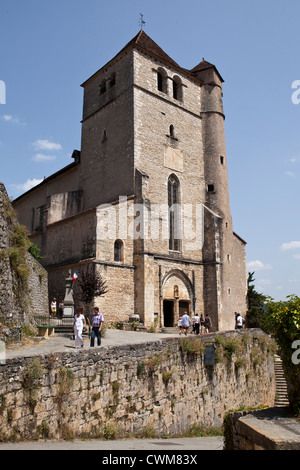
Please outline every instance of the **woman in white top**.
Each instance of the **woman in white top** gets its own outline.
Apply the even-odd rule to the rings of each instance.
[[[80,308],[75,316],[74,321],[74,328],[75,344],[75,348],[78,349],[80,345],[82,349],[83,348],[84,342],[82,336],[83,328],[86,328],[86,323],[85,318],[83,314],[83,308]]]

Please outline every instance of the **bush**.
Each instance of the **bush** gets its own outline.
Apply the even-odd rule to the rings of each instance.
[[[189,355],[195,355],[204,354],[205,350],[205,345],[200,338],[194,337],[187,337],[185,338],[180,338],[179,343],[181,350]]]
[[[289,399],[292,410],[296,415],[300,415],[300,365],[295,363],[292,358],[294,352],[292,344],[296,341],[300,341],[300,298],[294,295],[287,297],[286,301],[274,302],[273,299],[268,299],[266,303],[266,313],[265,320],[267,329],[273,334],[279,348],[286,379],[288,383],[288,391]]]

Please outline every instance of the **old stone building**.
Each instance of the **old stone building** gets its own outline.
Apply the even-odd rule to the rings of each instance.
[[[233,230],[230,208],[222,99],[222,78],[215,66],[204,60],[190,70],[181,67],[160,48],[142,29],[117,55],[81,85],[84,91],[81,150],[73,151],[73,162],[14,201],[19,220],[29,228],[32,240],[40,247],[44,265],[48,271],[50,296],[63,296],[65,279],[70,269],[77,271],[81,265],[93,264],[107,282],[110,291],[103,297],[95,300],[103,312],[107,321],[126,320],[133,313],[139,314],[146,327],[150,327],[156,318],[160,326],[172,326],[177,324],[179,314],[185,310],[211,315],[214,331],[234,328],[234,311],[246,312],[246,274],[245,243]]]

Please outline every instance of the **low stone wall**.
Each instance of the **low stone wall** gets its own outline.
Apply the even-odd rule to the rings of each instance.
[[[225,445],[224,446],[225,450],[300,450],[300,422],[296,417],[292,416],[288,407],[275,407],[267,409],[252,411],[239,411],[230,413],[226,416],[224,428]]]
[[[205,345],[203,340],[193,337],[167,338],[154,342],[116,347],[99,348],[60,353],[37,357],[26,357],[4,361],[0,366],[0,440],[13,439],[84,437],[109,437],[127,435],[131,433],[158,435],[186,432],[194,425],[222,427],[224,417],[228,410],[242,407],[273,406],[275,397],[275,382],[273,352],[268,337],[259,330],[251,330],[205,335],[205,341],[216,344],[215,365],[205,365],[204,357]]]

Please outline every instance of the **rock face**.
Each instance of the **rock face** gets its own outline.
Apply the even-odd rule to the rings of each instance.
[[[34,257],[29,254],[28,249],[30,242],[27,238],[23,228],[19,225],[14,211],[10,202],[4,185],[0,182],[0,337],[6,337],[8,331],[12,326],[19,327],[35,315],[44,315],[48,313],[48,287],[47,272]]]
[[[13,224],[9,221],[13,211],[10,211],[10,206],[8,197],[4,185],[0,182],[0,262],[0,318],[20,316],[21,310],[20,303],[15,300],[15,289],[17,282],[16,276],[15,276],[11,267],[8,253],[10,247],[9,238],[9,234]]]

